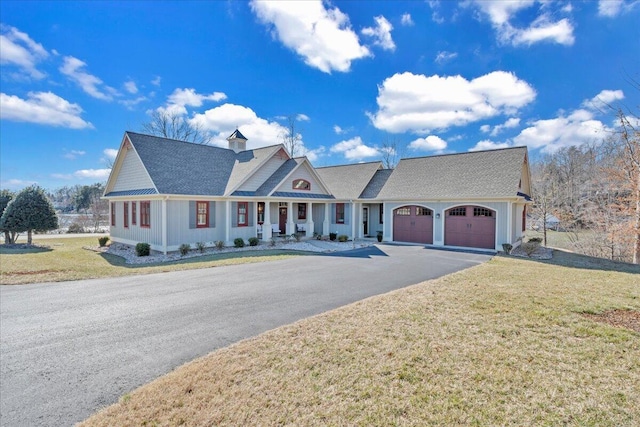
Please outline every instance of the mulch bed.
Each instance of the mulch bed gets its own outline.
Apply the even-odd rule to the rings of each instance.
[[[585,313],[584,316],[595,321],[608,324],[616,327],[620,327],[630,329],[636,332],[640,333],[640,311],[630,310],[619,310],[612,310],[604,312],[600,314],[589,314]]]

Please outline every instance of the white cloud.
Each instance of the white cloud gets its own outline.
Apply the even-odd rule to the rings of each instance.
[[[126,91],[132,94],[136,94],[138,91],[138,89],[136,83],[133,81],[131,80],[124,83],[124,88],[125,86]]]
[[[342,153],[347,160],[360,160],[372,157],[378,156],[382,153],[376,148],[365,145],[360,137],[358,136],[348,140],[344,140],[334,145],[329,150],[334,153]]]
[[[480,127],[481,132],[486,133],[490,132],[491,128],[491,126],[485,124]]]
[[[425,138],[419,138],[411,142],[408,147],[413,150],[428,151],[441,151],[447,148],[447,142],[441,138],[434,135],[430,135]]]
[[[613,131],[600,121],[595,119],[592,112],[582,109],[577,109],[567,116],[561,115],[557,118],[544,120],[538,120],[530,123],[530,126],[522,130],[519,135],[512,140],[517,145],[526,145],[531,148],[541,148],[543,152],[552,153],[563,147],[599,142]]]
[[[74,160],[77,158],[86,154],[86,152],[81,150],[69,150],[71,151],[65,153],[63,156],[65,158],[70,160]]]
[[[155,86],[160,86],[161,82],[161,78],[160,76],[156,76],[152,81],[151,79],[151,84]]]
[[[300,114],[297,115],[296,118],[297,121],[310,121],[310,117],[305,114],[300,113]]]
[[[326,73],[330,73],[334,70],[342,72],[348,72],[351,66],[351,62],[371,55],[368,49],[360,44],[357,34],[351,29],[348,17],[337,8],[326,8],[324,3],[320,0],[310,1],[278,1],[270,2],[253,0],[250,4],[252,10],[263,23],[272,26],[274,35],[287,47],[291,49],[304,58],[305,63]]]
[[[226,103],[222,105],[208,110],[200,114],[195,114],[190,121],[201,126],[203,130],[210,132],[212,135],[212,143],[222,147],[227,147],[228,143],[226,139],[237,127],[248,139],[247,148],[255,148],[277,144],[282,142],[282,135],[287,132],[285,127],[275,121],[269,121],[259,117],[252,109],[244,106]]]
[[[413,26],[414,24],[414,23],[410,14],[408,13],[404,13],[401,18],[401,24],[405,26]]]
[[[505,148],[509,148],[511,145],[507,142],[495,142],[488,140],[483,140],[478,142],[475,146],[469,149],[469,151],[475,151],[488,150]]]
[[[457,57],[459,55],[455,52],[439,51],[435,59],[435,63],[441,64],[449,61]]]
[[[133,106],[134,107],[140,103],[146,101],[148,98],[144,96],[140,96],[138,97],[133,99],[125,100],[119,100],[118,103],[124,106],[129,110],[133,110]]]
[[[213,92],[207,95],[196,93],[195,89],[191,88],[176,88],[172,94],[168,98],[166,106],[158,108],[159,111],[165,111],[173,114],[184,115],[188,113],[186,107],[201,107],[205,101],[211,101],[218,102],[227,98],[226,94],[219,92]]]
[[[9,179],[0,182],[0,189],[6,189],[16,191],[32,185],[37,184],[37,181],[28,180],[14,179]]]
[[[624,0],[600,0],[598,6],[598,14],[599,16],[612,18],[622,13],[626,13],[632,10],[636,5],[640,4],[637,0],[633,0],[629,2]]]
[[[324,146],[320,146],[317,148],[312,150],[308,150],[306,147],[302,147],[301,154],[302,156],[306,156],[307,158],[310,162],[314,162],[318,160],[319,158],[323,156],[326,150]]]
[[[393,27],[389,21],[383,16],[378,16],[374,18],[377,27],[366,27],[361,30],[361,34],[374,38],[374,45],[377,45],[381,47],[385,50],[395,50],[396,46],[392,38],[391,33]]]
[[[103,150],[103,154],[107,157],[105,158],[110,161],[114,161],[118,153],[118,150],[116,149],[108,148]]]
[[[86,169],[75,171],[73,174],[74,177],[81,179],[91,179],[106,180],[112,169],[106,168],[104,169]]]
[[[41,44],[37,43],[26,34],[13,27],[4,25],[0,25],[0,64],[17,66],[25,72],[32,78],[37,79],[42,79],[47,75],[43,72],[39,71],[36,67],[37,63],[47,58],[49,54]]]
[[[622,90],[602,90],[599,94],[589,100],[585,100],[582,104],[583,107],[594,109],[598,109],[603,108],[617,101],[624,99],[624,94]]]
[[[95,98],[107,101],[112,100],[114,95],[119,94],[116,90],[108,86],[104,85],[101,79],[84,71],[83,69],[86,65],[86,63],[72,56],[66,56],[64,59],[63,65],[59,68],[60,72],[65,75],[71,80],[80,86],[83,91],[89,95]]]
[[[517,13],[531,7],[535,4],[535,0],[517,0],[513,1],[493,0],[475,0],[474,2],[482,12],[487,15],[497,33],[499,42],[510,43],[515,46],[522,45],[530,45],[544,41],[549,41],[564,45],[572,45],[575,40],[573,33],[574,28],[570,21],[566,18],[554,22],[548,12],[544,11],[545,8],[551,7],[549,3],[542,2],[541,13],[526,28],[518,28],[510,23]],[[560,6],[560,12],[567,13],[571,11]]]
[[[333,129],[335,133],[339,135],[340,134],[347,132],[339,126],[338,125],[334,125]]]
[[[496,136],[501,133],[504,129],[508,129],[517,127],[520,123],[520,118],[509,118],[506,122],[500,125],[496,125],[491,131],[491,136]],[[491,128],[490,126],[486,125],[481,127],[481,131],[487,133]]]
[[[50,92],[28,92],[26,100],[14,95],[0,94],[0,119],[13,121],[34,123],[46,125],[65,127],[74,129],[93,128],[92,124],[83,120],[80,116],[83,110],[79,105],[73,104],[58,96]]]
[[[379,87],[377,100],[378,110],[375,114],[367,113],[376,128],[396,133],[410,131],[424,135],[435,129],[446,129],[452,126],[463,126],[469,123],[503,114],[512,114],[535,99],[536,92],[528,83],[517,78],[514,74],[502,71],[496,71],[468,81],[460,75],[447,77],[418,75],[407,72],[389,77]]]

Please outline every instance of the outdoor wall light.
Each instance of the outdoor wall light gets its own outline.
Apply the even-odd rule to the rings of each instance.
[[[440,213],[436,213],[436,219],[440,219]]]

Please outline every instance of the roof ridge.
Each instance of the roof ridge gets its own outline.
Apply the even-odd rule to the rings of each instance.
[[[382,164],[382,161],[378,160],[380,161],[374,161],[358,163],[346,164],[324,166],[320,166],[314,168],[316,169],[331,168],[339,167],[356,166],[367,165],[377,163]]]
[[[482,150],[470,151],[455,153],[449,153],[429,155],[416,157],[405,157],[398,160],[411,160],[429,158],[443,157],[450,156],[465,155],[470,154],[491,152],[511,150],[522,149],[527,149],[527,145],[522,145],[524,146],[519,146],[498,148],[492,149]]]

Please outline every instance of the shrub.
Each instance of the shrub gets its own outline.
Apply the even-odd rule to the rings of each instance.
[[[537,251],[540,246],[541,245],[537,242],[528,241],[528,242],[523,243],[520,245],[521,249],[525,252],[528,257],[530,257]]]
[[[224,242],[225,241],[217,240],[219,241],[215,241],[214,244],[215,248],[219,250],[223,249],[225,245]]]
[[[245,243],[243,238],[238,238],[234,239],[234,247],[239,248],[241,248],[245,246]]]
[[[201,253],[203,253],[205,251],[206,247],[206,243],[204,242],[196,242],[196,249]]]
[[[69,227],[67,233],[69,234],[80,233],[84,233],[85,231],[83,226],[78,222],[73,222]]]
[[[270,240],[269,245],[272,247],[276,246],[276,239],[272,237]]]
[[[541,244],[542,243],[542,239],[543,238],[539,237],[528,238],[528,242]]]
[[[259,243],[259,239],[256,237],[252,237],[248,239],[249,246],[257,246]]]
[[[136,253],[138,257],[145,256],[149,256],[150,254],[150,244],[146,243],[138,243],[135,248]]]
[[[191,248],[190,244],[188,244],[184,243],[186,244],[181,244],[179,248],[179,253],[180,251],[181,256],[186,256],[191,249]]]
[[[301,238],[301,235],[298,233],[293,233],[295,234],[291,234],[292,241],[293,240],[297,242],[299,242]]]
[[[511,251],[513,247],[511,244],[507,243],[504,243],[502,244],[503,250],[506,254],[509,254]]]
[[[348,236],[346,235],[341,235],[337,236],[338,241],[341,242],[347,242],[348,240]]]
[[[107,236],[103,236],[98,238],[98,242],[100,247],[105,247],[109,240],[109,237]]]
[[[337,233],[331,233],[330,231],[329,235],[329,239],[332,241],[335,241],[337,236]]]

